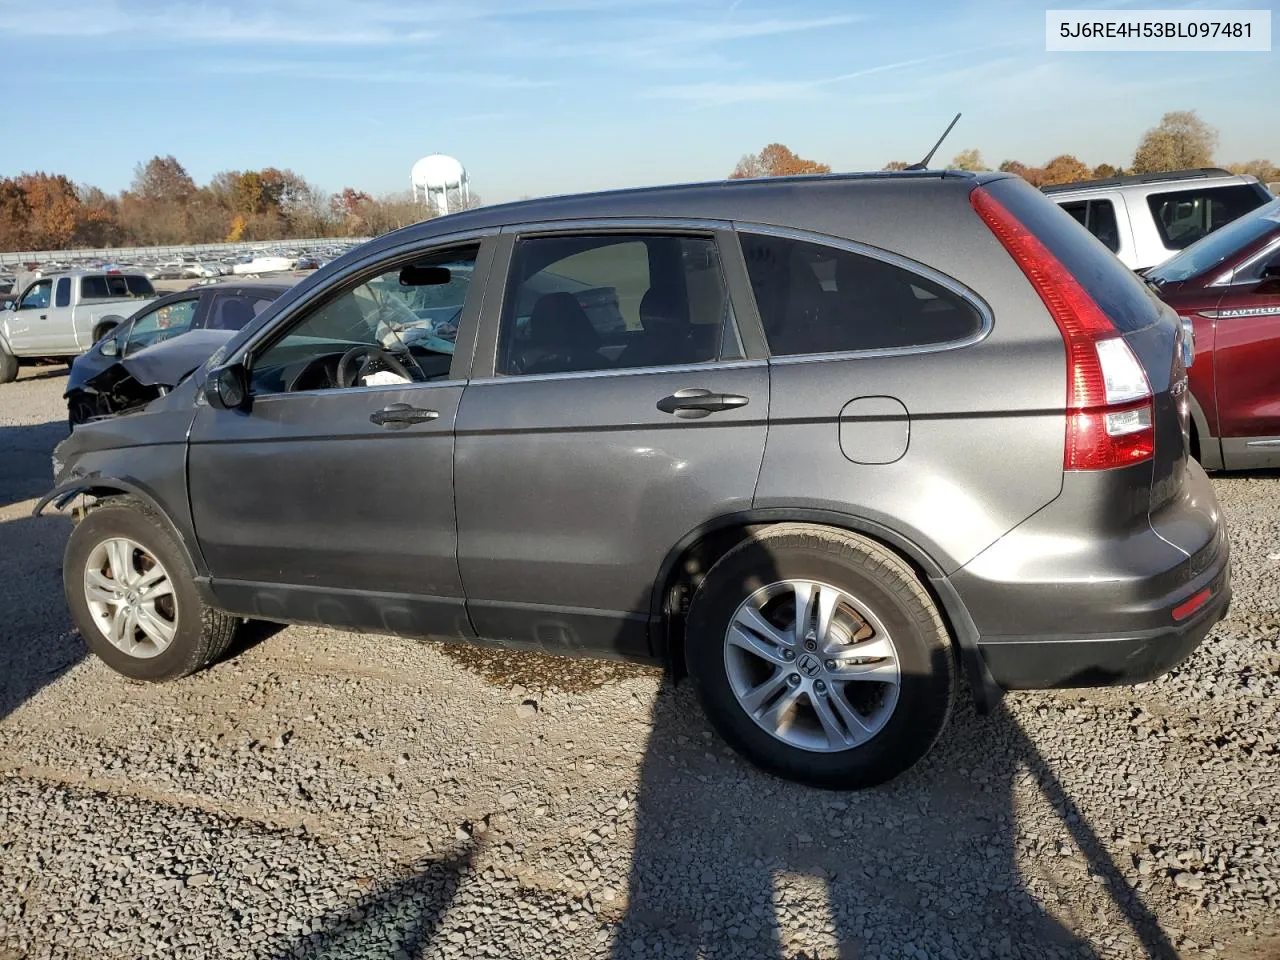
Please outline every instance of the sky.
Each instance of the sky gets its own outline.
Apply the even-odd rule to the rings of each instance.
[[[965,114],[937,157],[943,162],[964,148],[978,148],[990,166],[1011,158],[1035,165],[1066,151],[1091,164],[1128,164],[1140,135],[1167,111],[1192,109],[1220,131],[1219,163],[1280,157],[1275,91],[1280,80],[1280,53],[1046,53],[1045,2],[926,0],[289,0],[0,0],[0,110],[0,176],[44,169],[115,192],[129,185],[135,164],[159,153],[176,155],[199,184],[223,169],[291,168],[327,191],[352,186],[375,194],[408,189],[413,160],[436,151],[459,157],[485,202],[594,189],[722,178],[742,156],[775,141],[838,170],[878,169],[891,160],[919,160],[957,111]],[[1111,0],[1059,3],[1054,8],[1154,7]],[[1167,10],[1251,6],[1239,1],[1187,4],[1163,0]]]

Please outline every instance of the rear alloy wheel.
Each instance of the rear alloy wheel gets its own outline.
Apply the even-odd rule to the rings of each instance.
[[[189,560],[166,524],[147,504],[130,497],[114,497],[95,505],[71,533],[64,560],[64,586],[72,616],[91,651],[118,672],[137,680],[167,680],[187,675],[218,659],[226,650],[235,634],[239,620],[205,605],[198,591]]]
[[[773,527],[729,552],[708,572],[691,606],[686,641],[687,664],[709,718],[726,740],[756,764],[780,776],[830,788],[856,788],[877,785],[908,769],[928,752],[946,723],[954,699],[956,678],[948,635],[929,596],[908,564],[878,543],[848,532],[788,523]]]
[[[740,707],[765,731],[789,746],[816,752],[842,751],[869,741],[884,727],[897,705],[901,673],[892,637],[868,606],[836,587],[805,580],[787,580],[764,586],[742,601],[726,631],[724,648],[726,675]]]

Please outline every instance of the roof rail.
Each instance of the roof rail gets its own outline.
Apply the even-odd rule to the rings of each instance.
[[[1201,179],[1235,175],[1226,169],[1210,167],[1164,172],[1121,176],[1088,180],[1042,187],[1042,192],[1051,193],[1082,189],[1139,184],[1155,183],[1184,180]]]

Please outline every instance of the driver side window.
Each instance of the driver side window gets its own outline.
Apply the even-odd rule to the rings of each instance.
[[[148,346],[172,338],[188,331],[191,327],[199,299],[189,299],[168,304],[143,315],[134,322],[128,334],[128,339],[124,352],[127,357]]]
[[[19,305],[19,309],[41,309],[49,307],[52,284],[52,279],[46,279],[35,282],[25,293]]]
[[[250,374],[251,390],[256,396],[360,386],[383,386],[440,379],[448,377],[460,317],[468,290],[478,248],[474,247],[400,265],[348,289],[303,316],[287,332],[253,359]]]

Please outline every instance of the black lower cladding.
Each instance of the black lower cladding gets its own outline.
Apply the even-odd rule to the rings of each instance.
[[[1211,586],[1212,596],[1203,608],[1184,622],[1130,636],[1114,637],[1061,637],[1049,639],[979,642],[979,649],[987,668],[997,685],[1005,690],[1089,687],[1146,682],[1164,674],[1190,655],[1217,622],[1225,617],[1232,596],[1228,573],[1225,567]]]

